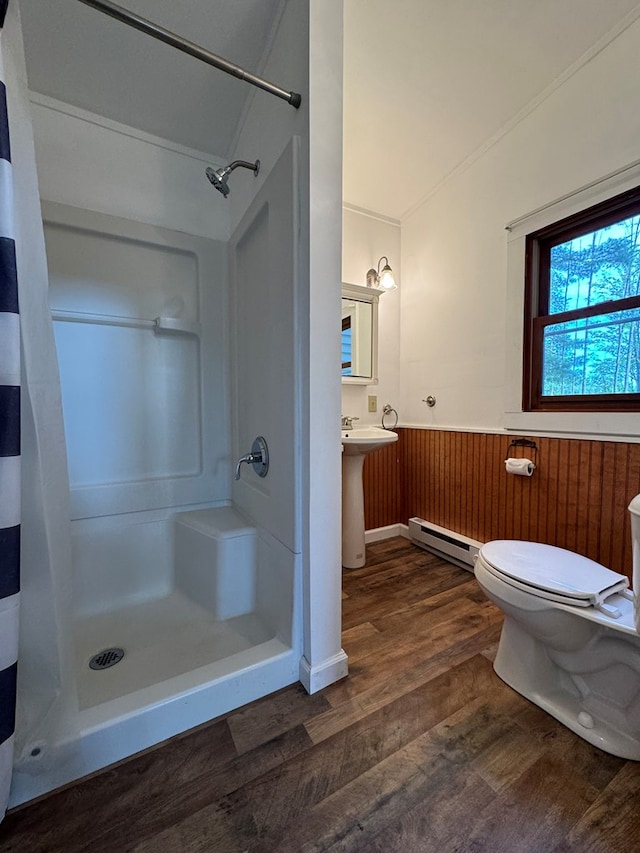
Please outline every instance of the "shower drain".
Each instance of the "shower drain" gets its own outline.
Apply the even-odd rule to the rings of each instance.
[[[116,647],[112,647],[103,650],[95,654],[89,661],[89,667],[94,670],[101,670],[106,669],[118,663],[124,656],[124,649]]]

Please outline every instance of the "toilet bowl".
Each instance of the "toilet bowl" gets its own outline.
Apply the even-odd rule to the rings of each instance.
[[[515,540],[498,540],[482,545],[474,569],[476,579],[486,594],[504,613],[505,618],[494,666],[497,675],[511,687],[549,713],[585,740],[610,753],[627,759],[640,760],[640,635],[635,625],[640,613],[634,613],[634,601],[627,578],[575,553],[551,545]],[[634,585],[640,590],[640,494],[630,504],[633,543]]]

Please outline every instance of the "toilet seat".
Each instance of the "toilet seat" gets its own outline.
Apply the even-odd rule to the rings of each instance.
[[[617,573],[585,557],[555,546],[518,540],[496,540],[482,546],[479,556],[485,568],[495,576],[514,587],[544,599],[578,607],[595,607],[615,618],[620,612],[605,603],[606,599],[616,593],[622,593],[630,586],[627,577]]]

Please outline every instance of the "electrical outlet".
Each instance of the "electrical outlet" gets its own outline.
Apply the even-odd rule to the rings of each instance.
[[[377,395],[368,395],[368,412],[373,413],[377,412]]]

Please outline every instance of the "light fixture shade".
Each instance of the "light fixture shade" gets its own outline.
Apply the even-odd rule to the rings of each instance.
[[[383,290],[393,290],[397,288],[393,273],[386,256],[382,256],[379,260],[377,266],[377,270],[373,268],[369,269],[366,275],[366,281],[367,287],[372,287],[379,288]],[[386,262],[381,271],[382,261]]]
[[[394,278],[392,270],[388,263],[383,268],[378,277],[378,286],[385,290],[393,290],[397,288],[397,285]]]

